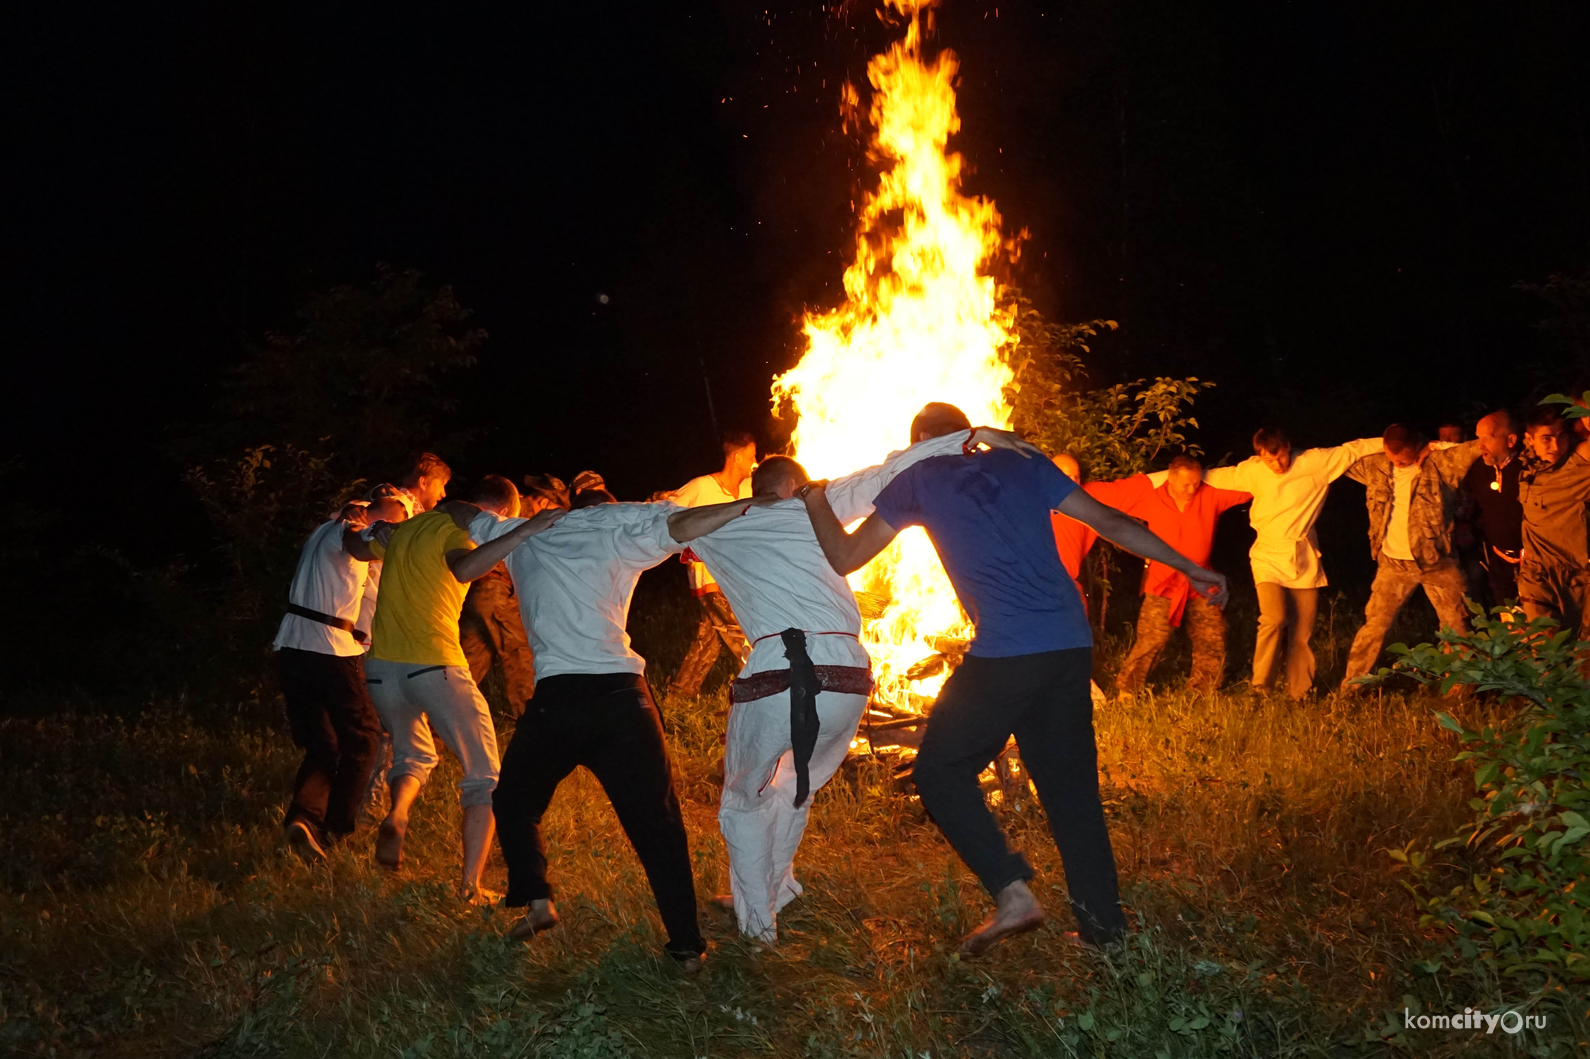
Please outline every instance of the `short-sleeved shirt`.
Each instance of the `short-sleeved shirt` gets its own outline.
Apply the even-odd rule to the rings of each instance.
[[[342,546],[343,532],[348,523],[334,518],[322,524],[305,542],[289,591],[288,601],[298,606],[355,623],[355,627],[368,631],[368,625],[360,625],[363,596],[370,591],[369,582],[372,564],[355,559]],[[350,632],[297,615],[287,614],[283,618],[273,645],[277,649],[288,648],[343,657],[358,656],[366,649]]]
[[[733,495],[726,491],[714,476],[709,474],[690,480],[672,495],[673,502],[683,507],[692,508],[747,499],[751,497],[751,483],[749,477],[743,481],[737,494]],[[698,561],[687,562],[689,587],[693,595],[700,596],[719,591],[715,581],[705,565]]]
[[[369,548],[383,560],[379,602],[374,616],[370,657],[403,664],[458,666],[468,665],[459,641],[459,619],[468,586],[456,580],[445,559],[449,552],[474,548],[468,532],[458,527],[449,515],[434,510],[397,524],[386,547],[372,540]]]
[[[969,455],[940,456],[918,463],[897,476],[875,499],[875,512],[895,530],[920,525],[928,532],[960,601],[976,628],[969,653],[981,657],[1004,657],[1091,646],[1091,633],[1078,590],[1060,560],[1049,513],[1079,487],[1047,460],[1003,449]]]
[[[568,674],[644,673],[645,660],[632,649],[626,629],[629,606],[639,575],[686,547],[674,541],[667,528],[668,517],[681,509],[670,503],[608,503],[570,512],[553,526],[520,544],[505,559],[534,655],[537,679]],[[484,512],[471,523],[471,536],[482,545],[514,529],[526,520],[506,519]]]
[[[1590,462],[1574,450],[1557,465],[1538,465],[1522,474],[1519,481],[1519,501],[1523,508],[1522,539],[1523,548],[1534,562],[1583,568],[1590,564],[1590,544],[1587,540],[1590,518],[1586,505],[1590,500]]]

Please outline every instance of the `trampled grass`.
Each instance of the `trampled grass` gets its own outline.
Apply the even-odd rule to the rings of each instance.
[[[5,894],[0,895],[0,1050],[12,1055],[287,1056],[1118,1056],[1571,1055],[1586,1041],[1585,1001],[1549,992],[1531,1001],[1549,1028],[1525,1033],[1405,1029],[1403,1011],[1496,1010],[1516,1001],[1518,988],[1455,973],[1420,930],[1384,849],[1451,834],[1465,813],[1472,784],[1426,698],[1393,694],[1292,705],[1237,691],[1207,698],[1172,692],[1102,709],[1097,720],[1112,835],[1136,934],[1120,952],[1088,954],[1067,942],[1063,876],[1041,812],[1028,800],[1000,806],[1009,833],[1034,862],[1052,924],[974,963],[951,956],[956,939],[980,920],[989,902],[912,799],[892,791],[886,770],[859,759],[819,795],[798,868],[807,892],[781,917],[782,946],[758,953],[736,938],[730,916],[702,911],[713,952],[705,974],[684,980],[660,956],[660,928],[646,882],[597,784],[582,771],[562,787],[547,823],[564,925],[527,946],[506,940],[503,914],[454,900],[457,812],[450,761],[421,798],[402,875],[374,866],[367,827],[325,867],[306,867],[285,853],[278,828],[296,755],[269,704],[207,713],[190,705],[153,708],[132,722],[79,713],[0,724]],[[727,887],[715,815],[722,690],[666,709],[702,898]]]

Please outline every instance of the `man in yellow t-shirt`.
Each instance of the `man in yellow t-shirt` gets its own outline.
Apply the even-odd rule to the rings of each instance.
[[[479,885],[494,831],[491,801],[499,770],[498,746],[488,706],[471,676],[459,639],[459,619],[469,582],[488,572],[516,543],[494,543],[465,568],[475,545],[447,513],[432,510],[375,535],[371,541],[349,546],[356,556],[361,546],[383,562],[382,588],[374,618],[371,649],[365,667],[370,696],[393,742],[393,760],[388,775],[391,809],[379,828],[376,847],[377,862],[393,870],[400,866],[411,806],[437,762],[436,737],[458,758],[464,773],[459,785],[463,822],[463,866],[459,892],[470,900],[491,900]],[[487,475],[470,496],[476,505],[511,517],[518,512],[519,496],[511,481]]]

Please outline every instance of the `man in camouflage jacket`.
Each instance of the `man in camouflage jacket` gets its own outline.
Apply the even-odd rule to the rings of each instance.
[[[1443,626],[1467,634],[1464,575],[1453,551],[1454,520],[1464,476],[1479,454],[1479,442],[1471,441],[1436,450],[1416,428],[1394,423],[1383,435],[1384,451],[1358,460],[1346,474],[1366,486],[1370,549],[1378,565],[1363,624],[1352,642],[1342,690],[1353,690],[1351,680],[1371,672],[1397,613],[1416,588],[1423,587]]]

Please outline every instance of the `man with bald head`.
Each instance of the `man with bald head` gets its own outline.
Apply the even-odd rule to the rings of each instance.
[[[1514,416],[1505,409],[1483,417],[1475,428],[1481,459],[1472,464],[1464,480],[1464,489],[1475,512],[1474,521],[1491,604],[1498,605],[1517,598],[1517,573],[1522,545],[1523,510],[1518,498],[1519,475],[1524,465],[1521,430]]]
[[[807,822],[812,796],[844,762],[872,687],[870,659],[860,642],[861,620],[852,589],[827,561],[802,501],[792,498],[809,484],[805,468],[789,457],[771,456],[756,469],[751,480],[753,496],[784,501],[755,509],[691,543],[691,556],[704,563],[752,641],[747,661],[732,686],[719,821],[729,856],[731,893],[718,900],[735,911],[741,932],[765,944],[776,944],[777,912],[803,892],[792,865]],[[1041,460],[1043,455],[1005,431],[961,428],[893,453],[884,462],[823,484],[831,506],[847,522],[871,514],[873,498],[901,472],[929,457],[958,453],[981,443],[997,448],[1020,448]]]
[[[353,831],[379,746],[381,726],[365,687],[364,655],[368,643],[367,624],[361,629],[361,608],[368,590],[372,596],[370,555],[355,555],[344,547],[344,531],[364,525],[371,519],[397,523],[407,518],[407,507],[395,497],[381,497],[361,506],[345,508],[346,516],[330,519],[315,530],[305,543],[288,593],[288,604],[273,645],[293,740],[304,752],[284,824],[290,849],[308,861],[325,860],[325,844],[339,841]]]

